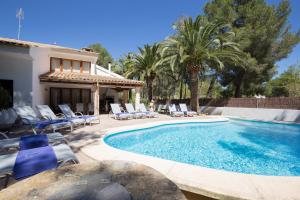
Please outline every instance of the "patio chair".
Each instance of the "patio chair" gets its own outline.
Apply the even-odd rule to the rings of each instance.
[[[147,110],[145,106],[143,102],[142,104],[141,102],[140,107],[141,112],[145,113],[147,117],[152,118],[150,117],[155,117],[159,114],[157,112],[147,111]]]
[[[169,110],[168,111],[169,104],[164,104],[161,109],[163,113],[167,113]]]
[[[56,115],[55,114],[48,105],[37,105],[36,107],[41,115],[42,116],[47,119],[52,120],[60,120],[62,115],[64,118],[65,116],[64,114],[60,114]],[[77,118],[72,118],[64,119],[70,121],[72,126],[71,127],[71,131],[73,130],[73,126],[84,125],[85,125],[85,120],[80,118],[79,118],[75,117]]]
[[[20,137],[16,138],[13,138],[0,140],[0,152],[7,152],[13,150],[17,150],[19,149]],[[55,132],[57,133],[53,133],[47,134],[49,144],[54,145],[63,143],[67,143],[67,142],[64,137],[61,133]]]
[[[124,119],[129,119],[133,117],[133,115],[129,113],[125,112],[122,112],[120,108],[119,104],[110,104],[113,115],[114,113],[114,118],[117,119],[121,120]]]
[[[192,116],[197,115],[197,112],[193,111],[189,111],[186,104],[180,104],[179,103],[180,109],[186,116],[189,116],[194,117]]]
[[[53,134],[57,130],[68,128],[71,128],[72,126],[71,122],[63,120],[48,120],[50,119],[44,120],[40,119],[33,109],[29,106],[21,106],[23,107],[19,107],[15,108],[15,110],[18,115],[22,120],[22,122],[26,125],[30,125],[34,133],[36,134],[38,132],[35,130],[45,130],[49,129],[53,131]]]
[[[161,104],[159,104],[157,108],[157,112],[160,113],[162,112],[162,109],[163,105]]]
[[[65,165],[69,163],[73,163],[74,164],[79,163],[79,162],[71,149],[68,145],[64,144],[58,144],[60,145],[52,146],[52,147],[57,159],[58,163],[58,167],[60,167]],[[13,175],[13,170],[16,160],[18,152],[13,153],[1,155],[0,156],[0,177],[2,178],[6,178],[5,184],[5,188],[7,186],[9,178]]]
[[[168,106],[169,108],[170,115],[173,117],[177,117],[184,116],[184,113],[181,111],[177,111],[176,108],[175,104],[170,105]]]
[[[83,113],[77,112],[74,113],[67,104],[63,104],[59,105],[59,107],[60,109],[66,117],[68,119],[76,119],[74,118],[84,119],[85,121],[85,123],[89,123],[91,126],[92,122],[98,121],[99,124],[100,122],[100,118],[97,116],[85,115],[81,114]]]
[[[127,112],[133,115],[133,117],[137,119],[138,118],[142,118],[146,117],[146,113],[140,112],[136,112],[132,104],[128,103],[125,104],[125,105]]]

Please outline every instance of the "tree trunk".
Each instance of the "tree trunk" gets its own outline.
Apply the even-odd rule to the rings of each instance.
[[[214,86],[216,78],[216,76],[213,76],[211,79],[209,87],[207,93],[206,98],[211,98],[212,97],[212,93]]]
[[[180,100],[182,99],[183,89],[183,81],[181,79],[180,86],[180,98],[179,96]]]
[[[185,83],[184,85],[184,99],[186,99],[187,93],[187,87]]]
[[[234,97],[236,98],[240,98],[241,96],[241,87],[244,75],[244,72],[243,72],[239,74],[237,78],[237,81],[235,83],[235,90]]]
[[[191,109],[194,111],[198,112],[199,110],[199,102],[198,86],[199,80],[198,76],[199,70],[197,69],[191,69],[190,74],[191,81],[190,82],[191,99]]]
[[[234,97],[236,98],[240,98],[241,96],[240,92],[241,86],[240,84],[236,84],[235,92]]]
[[[152,99],[153,97],[153,80],[155,79],[151,78],[148,78],[147,80],[147,84],[148,98],[149,103]]]

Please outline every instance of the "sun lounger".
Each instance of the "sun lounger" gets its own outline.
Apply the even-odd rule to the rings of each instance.
[[[197,115],[197,112],[193,111],[189,111],[186,104],[179,104],[180,108],[181,111],[187,116],[192,116]]]
[[[63,113],[66,117],[68,119],[84,119],[85,121],[85,123],[89,123],[91,126],[92,122],[98,121],[96,122],[100,123],[100,118],[98,116],[84,115],[82,113],[78,112],[74,113],[67,104],[61,104],[63,105],[59,105],[59,107]],[[77,114],[79,115],[76,115]]]
[[[41,120],[37,114],[35,112],[30,106],[21,106],[23,107],[19,107],[15,108],[15,110],[18,115],[22,120],[23,123],[29,125],[31,125],[32,130],[36,133],[36,130],[45,130],[49,129],[53,131],[54,133],[57,130],[68,128],[71,128],[72,126],[71,122],[65,120],[59,119],[61,120],[48,120],[50,119],[45,120]]]
[[[45,118],[52,120],[57,120],[62,119],[56,115],[55,114],[48,105],[39,105],[37,106],[36,106],[38,110],[42,117],[43,116]],[[82,124],[85,125],[85,120],[80,118],[76,118],[78,117],[74,118],[67,118],[66,120],[70,121],[72,124],[72,128],[73,130],[73,126],[82,125]],[[58,116],[62,116],[61,115],[64,117],[66,116],[62,114],[61,114]]]
[[[19,149],[20,137],[16,138],[6,139],[0,140],[0,152],[6,152],[10,150],[17,150]],[[66,142],[63,135],[62,134],[57,132],[58,133],[53,133],[47,134],[48,138],[48,140],[49,144],[53,145],[60,144]]]
[[[117,119],[128,119],[133,117],[133,115],[129,113],[125,112],[122,112],[119,106],[119,104],[110,104],[112,111],[113,115],[114,113],[114,118]]]
[[[152,117],[156,117],[158,114],[158,113],[150,111],[147,111],[146,107],[145,106],[143,102],[142,104],[141,102],[140,107],[141,112],[145,113],[147,117],[150,117],[148,118]]]
[[[181,111],[177,111],[176,108],[175,104],[171,104],[173,105],[169,105],[169,111],[171,116],[173,117],[177,117],[184,116],[184,113]]]
[[[146,113],[140,112],[136,112],[132,104],[127,104],[129,103],[125,104],[126,109],[128,113],[132,114],[134,118],[142,118],[146,117]]]
[[[157,112],[160,113],[162,112],[162,109],[163,105],[161,104],[159,104],[157,108]]]
[[[58,167],[63,166],[68,163],[78,163],[78,161],[76,157],[73,152],[68,145],[64,144],[58,144],[60,145],[52,146],[58,162]],[[15,152],[17,153],[13,153],[2,155],[0,155],[0,177],[8,178],[6,180],[6,185],[8,181],[8,179],[12,174],[13,176],[13,169],[16,161],[17,155],[19,153]]]

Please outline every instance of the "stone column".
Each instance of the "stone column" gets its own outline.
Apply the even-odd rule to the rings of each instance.
[[[129,91],[130,90],[126,89],[124,90],[123,91],[123,103],[128,103],[129,101]]]
[[[140,92],[141,88],[140,87],[136,87],[138,88],[135,88],[135,109],[139,111],[140,99]]]
[[[99,98],[100,91],[100,87],[98,82],[94,87],[93,89],[94,91],[94,115],[97,116],[99,115],[99,100],[100,96]]]

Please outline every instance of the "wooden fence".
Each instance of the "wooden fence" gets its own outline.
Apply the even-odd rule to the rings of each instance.
[[[213,99],[203,98],[199,99],[199,102],[200,106],[226,107],[236,107],[257,108],[264,108],[285,109],[295,109],[300,110],[300,97],[273,97],[269,98],[262,99],[252,98],[240,98],[218,99]],[[190,99],[171,99],[170,103],[175,104],[184,103],[188,104],[190,103]],[[157,100],[157,104],[163,104],[167,103],[167,100]]]

